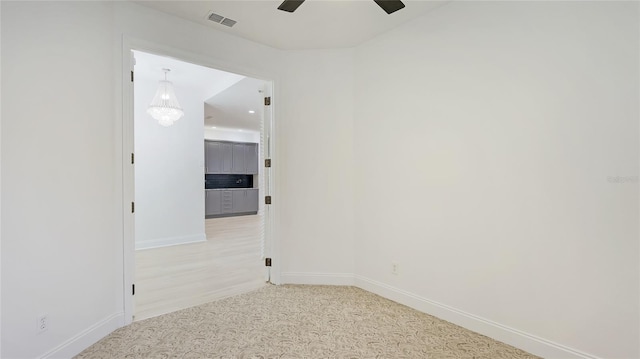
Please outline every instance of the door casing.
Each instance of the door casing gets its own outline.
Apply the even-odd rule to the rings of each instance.
[[[146,40],[123,36],[122,41],[122,65],[117,78],[122,83],[122,113],[121,122],[116,123],[116,136],[116,157],[119,161],[119,171],[116,175],[116,188],[121,193],[120,214],[117,219],[122,229],[122,255],[117,261],[122,264],[122,297],[123,325],[128,325],[133,321],[134,307],[134,300],[132,292],[135,276],[135,218],[131,205],[135,197],[135,167],[131,163],[131,155],[134,151],[134,95],[131,75],[134,65],[132,51],[137,50],[162,56],[169,57],[196,64],[263,80],[272,83],[268,92],[271,97],[269,139],[265,146],[269,146],[270,159],[277,165],[276,126],[277,108],[274,100],[277,96],[279,80],[275,74],[224,62],[211,56],[190,52]],[[277,201],[268,208],[269,215],[265,217],[265,256],[272,258],[272,266],[270,270],[270,281],[275,284],[280,284],[280,268],[277,220]],[[270,171],[269,187],[264,189],[264,195],[277,196],[277,172],[274,165]]]

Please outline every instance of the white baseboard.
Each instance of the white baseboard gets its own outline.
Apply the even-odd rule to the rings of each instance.
[[[169,246],[192,243],[202,242],[206,241],[206,233],[196,235],[173,237],[159,238],[141,241],[135,243],[135,249],[138,250],[149,249]]]
[[[360,288],[420,311],[450,322],[465,328],[539,356],[550,359],[554,358],[571,359],[600,359],[600,358],[536,336],[463,311],[438,302],[427,299],[414,294],[374,280],[358,275],[354,275],[354,285]]]
[[[78,354],[123,325],[124,313],[116,313],[102,320],[81,332],[65,342],[40,357],[41,358],[71,358]]]
[[[354,276],[350,273],[324,273],[302,272],[283,272],[280,276],[280,284],[297,284],[320,285],[327,285],[350,286],[354,286]]]
[[[281,284],[338,285],[352,285],[428,314],[439,318],[542,357],[550,359],[556,358],[569,359],[602,359],[598,357],[536,336],[466,312],[365,277],[348,273],[281,272]],[[116,313],[102,320],[45,354],[40,358],[71,358],[124,324],[124,313]]]

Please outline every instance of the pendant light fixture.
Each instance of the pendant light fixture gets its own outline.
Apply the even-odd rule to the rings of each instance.
[[[171,69],[162,68],[165,74],[164,80],[159,81],[159,86],[153,99],[147,110],[148,114],[158,121],[161,126],[170,126],[184,115],[184,113],[175,95],[172,82],[167,80],[167,74]]]

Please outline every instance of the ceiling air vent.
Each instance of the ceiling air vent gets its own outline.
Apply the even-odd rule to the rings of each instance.
[[[224,17],[215,13],[211,12],[208,17],[208,19],[217,23],[220,23],[224,18]]]
[[[207,18],[211,21],[230,27],[234,26],[236,23],[236,21],[212,12],[210,12]]]
[[[224,18],[221,22],[221,24],[226,26],[231,27],[236,24],[236,21],[228,18]]]

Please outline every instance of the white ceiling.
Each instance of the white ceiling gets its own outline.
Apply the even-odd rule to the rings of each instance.
[[[168,74],[168,80],[172,82],[177,86],[182,86],[191,88],[201,92],[202,98],[206,99],[215,95],[231,86],[244,78],[244,76],[189,63],[175,59],[156,55],[138,51],[133,51],[136,62],[135,69],[135,75],[137,79],[143,79],[147,80],[158,81],[164,78],[163,68],[167,68],[171,70]]]
[[[277,9],[282,0],[189,1],[139,0],[136,3],[168,13],[225,32],[276,48],[290,50],[354,47],[376,36],[415,18],[449,1],[403,0],[406,7],[390,15],[386,14],[373,0],[307,0],[292,14]],[[181,85],[198,88],[202,91],[205,101],[205,126],[259,131],[262,95],[257,92],[265,86],[264,81],[188,63],[178,60],[135,51],[136,62],[136,77],[157,80],[163,77],[162,68],[170,68],[169,80]],[[209,21],[207,17],[212,11],[238,22],[231,28]],[[257,111],[250,115],[249,110]]]
[[[159,10],[225,32],[276,48],[288,50],[338,48],[353,47],[421,15],[439,6],[447,1],[427,1],[403,0],[406,7],[388,16],[373,0],[306,0],[293,14],[276,9],[282,1],[264,0],[246,1],[242,0],[228,1],[160,1],[138,0],[138,4]],[[211,11],[238,22],[232,28],[207,20],[207,16]]]
[[[202,99],[205,110],[205,127],[215,126],[221,129],[246,130],[260,131],[260,123],[263,97],[258,91],[263,89],[266,84],[264,80],[259,80],[174,59],[138,51],[134,51],[134,56],[136,60],[135,71],[135,80],[149,80],[154,82],[158,81],[164,77],[163,68],[169,68],[168,80],[174,83],[176,90],[176,96],[180,99],[179,88],[187,88],[196,91]],[[250,109],[256,113],[249,113]]]
[[[260,131],[263,107],[264,95],[259,91],[264,89],[266,82],[262,80],[255,79],[247,77],[209,99],[205,103],[205,127],[230,128],[249,130],[256,131]],[[255,111],[251,114],[249,111]]]

